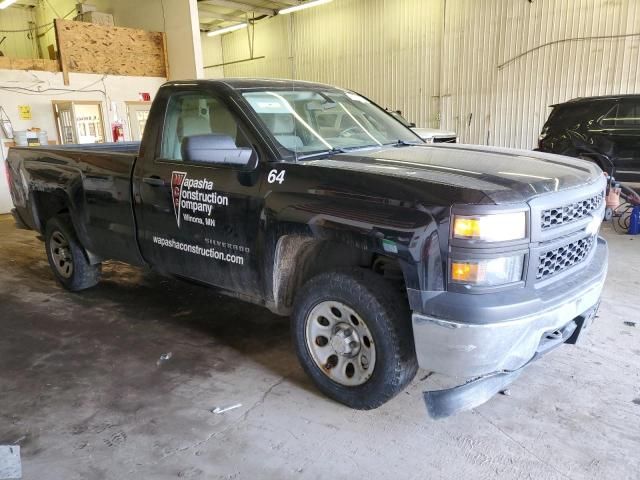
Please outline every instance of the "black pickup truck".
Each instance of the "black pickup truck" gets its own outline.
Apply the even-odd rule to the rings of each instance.
[[[94,286],[99,280],[102,261],[116,260],[207,285],[292,318],[293,343],[303,368],[324,394],[355,409],[375,408],[392,398],[410,382],[419,367],[449,376],[457,387],[424,393],[430,415],[440,417],[480,404],[514,380],[524,366],[558,345],[575,342],[595,316],[607,270],[607,245],[598,233],[604,210],[605,177],[592,162],[546,154],[464,145],[425,145],[417,135],[371,101],[351,91],[312,83],[271,80],[228,79],[168,83],[158,91],[141,144],[16,148],[9,152],[8,173],[17,224],[43,234],[52,271],[63,286],[74,291]]]

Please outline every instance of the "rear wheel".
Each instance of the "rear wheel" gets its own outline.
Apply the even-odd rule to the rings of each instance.
[[[101,265],[91,265],[71,226],[70,218],[66,215],[61,215],[50,219],[47,223],[45,231],[45,245],[50,266],[56,278],[62,286],[71,291],[78,291],[95,286],[99,281],[101,270]]]
[[[407,301],[381,277],[365,269],[354,269],[349,271],[323,273],[313,278],[304,285],[297,298],[292,319],[292,332],[298,357],[304,369],[321,391],[334,400],[356,409],[370,409],[378,407],[398,394],[415,376],[417,365]]]

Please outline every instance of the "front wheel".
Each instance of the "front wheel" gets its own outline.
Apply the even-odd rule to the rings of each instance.
[[[413,378],[417,370],[417,364],[407,301],[380,276],[364,269],[354,269],[348,271],[323,273],[313,278],[306,283],[297,297],[292,320],[292,332],[297,355],[303,368],[322,392],[334,400],[356,409],[370,409],[378,407],[402,391]]]
[[[101,270],[101,265],[91,265],[86,255],[74,232],[70,219],[67,215],[60,215],[48,220],[45,231],[45,245],[50,266],[56,278],[62,286],[71,291],[79,291],[95,286],[99,281]]]

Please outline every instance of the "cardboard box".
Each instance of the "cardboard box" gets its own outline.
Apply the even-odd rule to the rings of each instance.
[[[113,16],[114,15],[100,12],[88,12],[77,16],[75,20],[85,22],[92,23],[105,26],[114,26],[114,21]]]
[[[97,11],[97,7],[93,5],[86,3],[77,3],[76,6],[76,11],[77,15],[85,14],[85,13]]]

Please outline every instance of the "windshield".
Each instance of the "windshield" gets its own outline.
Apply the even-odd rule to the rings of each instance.
[[[408,128],[414,127],[416,125],[413,125],[409,122],[402,116],[400,112],[396,111],[392,111],[388,110],[388,113],[391,115],[405,126]]]
[[[351,92],[295,89],[290,91],[257,91],[242,93],[245,99],[262,120],[280,145],[289,150],[301,155],[330,151],[379,146],[400,143],[421,143],[420,138],[384,111],[363,97]]]

